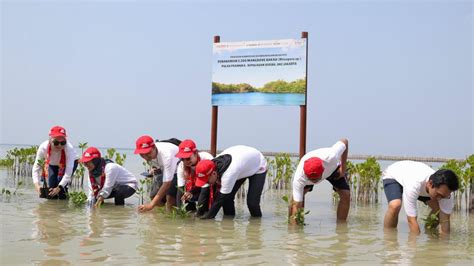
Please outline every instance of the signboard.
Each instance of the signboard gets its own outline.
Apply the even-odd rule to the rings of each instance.
[[[306,105],[306,59],[307,45],[306,38],[298,39],[255,41],[214,43],[213,50],[212,95],[212,106],[239,105]]]

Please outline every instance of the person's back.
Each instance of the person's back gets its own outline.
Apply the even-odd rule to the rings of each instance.
[[[265,158],[262,153],[255,148],[243,145],[236,145],[228,148],[221,152],[216,158],[223,155],[232,155],[232,160],[227,170],[223,174],[221,178],[222,182],[223,181],[228,178],[235,178],[236,180],[247,177],[253,175],[257,173],[262,173],[266,171],[267,163]]]

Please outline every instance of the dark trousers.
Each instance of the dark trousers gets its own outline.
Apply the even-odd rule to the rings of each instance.
[[[58,186],[61,181],[63,176],[58,176],[59,172],[59,166],[51,165],[49,165],[48,172],[48,177],[47,182],[48,188],[54,188]],[[69,184],[64,185],[64,189],[59,192],[57,196],[53,197],[46,197],[49,199],[66,199],[66,197],[65,193],[67,193]],[[74,163],[73,170],[71,176],[73,176],[75,171],[77,168],[78,164],[78,160],[75,160]]]
[[[235,216],[235,205],[234,201],[236,193],[244,182],[248,179],[249,181],[249,186],[247,194],[247,205],[250,212],[251,216],[256,217],[261,217],[262,213],[260,207],[260,201],[266,178],[266,172],[262,173],[256,174],[249,177],[237,180],[234,186],[230,196],[228,200],[223,203],[223,207],[224,215]]]
[[[120,186],[114,188],[108,198],[114,198],[115,205],[124,205],[125,203],[125,198],[127,198],[135,194],[135,189],[127,185],[118,185]]]
[[[59,170],[59,166],[49,165],[48,174],[48,180],[47,180],[49,189],[50,188],[54,188],[57,187],[62,179],[62,176],[58,176]],[[78,165],[78,160],[75,160],[74,163],[73,170],[71,175],[72,177]],[[66,186],[68,185],[67,183]]]

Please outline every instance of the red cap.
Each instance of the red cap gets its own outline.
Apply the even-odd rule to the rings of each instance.
[[[136,140],[136,148],[134,152],[136,154],[145,154],[151,151],[154,146],[155,146],[155,142],[153,138],[149,136],[145,135],[140,137]]]
[[[51,128],[49,134],[50,137],[66,137],[66,131],[63,127],[59,126],[55,126]]]
[[[195,142],[189,139],[185,139],[187,140],[182,141],[180,145],[179,146],[179,151],[176,155],[176,157],[181,158],[187,158],[191,157],[193,153],[197,150]]]
[[[97,148],[93,147],[89,147],[83,154],[81,159],[80,161],[84,163],[90,161],[95,158],[100,158],[101,156],[100,152]]]
[[[310,179],[317,179],[321,178],[321,176],[324,170],[323,162],[320,158],[314,157],[307,159],[304,163],[304,172],[306,176]]]
[[[215,163],[211,160],[202,160],[197,163],[197,164],[195,168],[195,173],[197,177],[196,180],[195,184],[197,187],[201,187],[205,185],[208,181],[211,174],[215,169]]]

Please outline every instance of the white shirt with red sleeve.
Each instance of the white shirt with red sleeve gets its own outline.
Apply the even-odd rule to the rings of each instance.
[[[328,178],[337,168],[340,164],[342,155],[346,149],[345,144],[341,141],[339,141],[329,148],[322,148],[311,151],[304,155],[301,159],[294,174],[292,184],[292,190],[293,200],[297,202],[302,202],[304,195],[304,187],[307,185],[312,185],[317,184]],[[308,158],[316,157],[322,160],[323,162],[324,171],[320,180],[314,183],[310,181],[307,177],[304,172],[304,163]]]
[[[104,198],[109,197],[113,189],[121,185],[127,185],[137,191],[137,178],[130,172],[125,168],[115,163],[107,163],[105,166],[105,182],[103,187],[98,194]],[[90,180],[89,181],[90,191],[92,191],[91,187]],[[88,196],[91,197],[91,195]],[[93,197],[93,192],[92,195]]]
[[[180,187],[185,186],[185,181],[186,179],[184,171],[184,163],[181,161],[180,161],[177,168],[177,186]],[[200,151],[198,153],[201,160],[212,160],[214,157],[209,153]],[[194,167],[192,167],[193,172],[194,171]]]
[[[59,184],[64,187],[71,182],[72,177],[72,173],[74,165],[74,161],[77,159],[77,155],[72,144],[68,140],[67,143],[64,147],[66,159],[65,173],[61,180]],[[34,183],[37,184],[41,179],[43,168],[38,164],[39,160],[46,160],[48,150],[49,140],[47,140],[40,144],[37,151],[35,160],[32,171],[32,178]],[[56,151],[52,147],[50,157],[50,165],[55,166],[59,166],[62,151]]]

